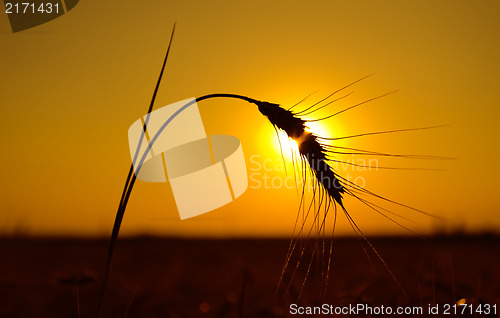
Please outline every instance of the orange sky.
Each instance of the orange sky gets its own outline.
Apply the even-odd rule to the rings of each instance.
[[[435,155],[459,158],[446,161],[424,161],[405,159],[380,159],[380,166],[436,168],[447,171],[400,171],[350,172],[365,178],[367,187],[382,195],[448,219],[446,224],[393,206],[383,205],[415,221],[406,225],[419,232],[430,233],[437,230],[498,231],[500,224],[497,213],[498,143],[500,48],[498,40],[500,4],[496,1],[449,1],[387,1],[380,3],[365,1],[298,1],[204,2],[158,2],[152,3],[83,1],[66,15],[32,29],[12,34],[6,14],[0,14],[0,95],[3,123],[1,127],[3,180],[0,186],[0,235],[109,235],[130,161],[127,137],[128,127],[146,111],[174,22],[177,26],[173,47],[156,103],[157,107],[191,97],[220,92],[240,94],[289,106],[313,91],[320,90],[310,98],[315,101],[335,90],[368,74],[376,74],[354,86],[355,94],[325,110],[324,114],[394,90],[399,92],[338,116],[324,124],[321,130],[335,136],[375,131],[447,124],[451,126],[433,130],[362,138],[341,142],[342,146],[397,153]],[[123,223],[122,234],[155,234],[193,236],[290,236],[299,200],[294,189],[249,188],[237,201],[192,220],[179,221],[169,184],[137,182]],[[198,103],[208,133],[235,135],[241,140],[250,176],[254,158],[278,160],[280,156],[273,128],[253,105],[233,100],[211,100]],[[408,233],[350,198],[344,203],[366,234],[379,235]],[[341,218],[338,234],[353,234],[348,224]],[[284,172],[270,171],[270,177],[285,178]]]

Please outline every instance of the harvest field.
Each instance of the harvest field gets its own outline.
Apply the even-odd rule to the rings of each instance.
[[[248,239],[226,240],[185,240],[169,238],[138,238],[119,240],[110,278],[109,289],[104,307],[104,317],[288,317],[291,300],[273,297],[289,241],[285,240]],[[323,302],[318,301],[314,283],[317,278],[313,272],[310,277],[311,282],[302,296],[299,306],[311,306],[326,303],[336,306],[363,304],[371,306],[420,306],[453,304],[464,297],[469,304],[500,304],[500,279],[498,270],[500,238],[492,236],[476,237],[438,237],[427,239],[398,238],[374,239],[373,242],[406,292],[406,297],[379,261],[373,260],[373,268],[356,239],[337,238],[334,242],[334,260],[328,295]],[[1,239],[0,244],[0,317],[94,317],[97,309],[100,280],[106,254],[107,240],[17,239]],[[291,299],[296,296],[297,283],[290,290]],[[474,314],[473,317],[498,317],[492,314],[485,315]],[[424,317],[445,317],[454,315],[424,315]],[[403,315],[409,317],[420,315]]]

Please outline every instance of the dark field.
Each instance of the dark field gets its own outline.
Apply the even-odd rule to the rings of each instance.
[[[289,317],[289,305],[295,302],[305,271],[302,267],[287,297],[274,297],[274,291],[279,278],[289,241],[256,239],[234,240],[193,240],[140,238],[119,240],[111,272],[109,287],[104,307],[104,317]],[[461,317],[470,315],[429,315],[425,313],[429,304],[445,305],[463,298],[476,309],[478,304],[500,304],[500,239],[495,237],[455,237],[451,238],[417,239],[397,238],[371,240],[406,292],[407,297],[378,259],[371,254],[372,265],[356,239],[335,239],[333,266],[327,296],[322,303],[318,298],[319,275],[313,267],[299,305],[310,306],[326,303],[338,306],[365,304],[372,306],[423,306],[425,316]],[[0,317],[95,317],[107,249],[107,240],[47,239],[5,239],[0,239]],[[472,317],[498,317],[492,314],[485,315],[474,313]],[[420,317],[423,315],[402,315],[406,317]]]

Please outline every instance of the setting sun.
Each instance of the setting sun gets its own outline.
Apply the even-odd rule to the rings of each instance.
[[[292,158],[292,151],[294,159],[298,156],[299,152],[298,145],[297,141],[294,140],[288,137],[285,132],[279,130],[278,135],[278,136],[273,139],[273,146],[276,151],[280,154],[282,153],[283,157],[288,160]]]
[[[108,236],[117,203],[116,193],[123,188],[124,173],[131,163],[128,149],[127,130],[130,124],[145,114],[166,49],[171,25],[178,20],[178,30],[154,109],[188,98],[219,92],[240,94],[282,105],[307,120],[317,120],[394,89],[401,89],[400,93],[353,109],[327,119],[306,123],[309,131],[324,138],[336,138],[387,130],[449,124],[448,128],[416,132],[384,134],[338,140],[320,140],[325,144],[391,153],[441,155],[461,158],[453,161],[411,160],[387,157],[380,158],[380,166],[447,169],[443,172],[388,170],[366,173],[350,163],[361,164],[360,156],[335,154],[332,159],[347,161],[344,169],[339,161],[337,171],[341,177],[367,177],[367,188],[434,214],[453,215],[460,223],[456,228],[474,231],[500,226],[492,211],[498,210],[490,171],[496,171],[495,161],[484,158],[497,158],[497,148],[491,146],[498,137],[491,101],[497,100],[495,87],[496,43],[489,38],[499,21],[495,16],[497,4],[481,5],[470,19],[464,19],[460,6],[452,6],[457,14],[449,14],[451,7],[432,3],[433,10],[407,3],[366,16],[354,5],[323,2],[321,11],[300,2],[290,2],[290,14],[275,16],[284,6],[276,4],[263,11],[259,5],[248,5],[242,12],[236,4],[215,6],[199,2],[197,7],[159,2],[149,11],[124,10],[122,22],[147,17],[145,24],[111,24],[104,14],[83,29],[80,25],[92,11],[90,6],[78,7],[62,17],[21,33],[11,33],[8,14],[2,15],[3,67],[2,101],[5,107],[5,118],[23,118],[4,122],[2,134],[6,138],[4,153],[16,153],[15,157],[4,156],[3,210],[4,216],[0,227],[4,234]],[[141,181],[134,189],[123,228],[123,235],[237,236],[288,235],[295,211],[289,198],[294,192],[281,189],[250,189],[238,199],[196,222],[180,222],[170,184],[157,185]],[[250,159],[258,157],[262,165],[268,159],[282,161],[280,152],[290,167],[293,152],[298,153],[297,143],[273,128],[254,106],[240,101],[222,99],[200,103],[199,109],[208,135],[233,135],[241,140],[249,175],[255,166]],[[374,223],[370,209],[350,200],[358,219],[371,220],[364,226],[365,234],[384,234],[395,228],[388,222]],[[374,79],[359,82],[322,103],[313,106],[331,93],[373,72]],[[418,220],[418,229],[428,233],[432,221]],[[486,186],[482,188],[463,187],[463,179]],[[113,13],[113,5],[100,5],[99,12]],[[471,109],[466,101],[475,100],[482,110]],[[348,224],[338,228],[349,236],[353,232]],[[471,37],[468,51],[463,49],[464,37]],[[424,28],[419,17],[428,17]],[[339,12],[335,19],[329,19],[331,12]],[[250,13],[261,18],[246,20]],[[85,48],[96,46],[90,55]],[[373,43],[385,43],[384,50]],[[271,172],[283,178],[285,172]],[[471,86],[469,78],[480,81]],[[442,225],[447,231],[455,225]],[[324,41],[335,34],[335,41]],[[290,201],[290,209],[281,204]],[[296,18],[306,19],[298,24]]]
[[[292,150],[293,152],[293,157],[297,159],[299,152],[299,142],[288,137],[286,133],[280,130],[276,138],[276,133],[273,139],[273,147],[281,156],[281,153],[286,160],[292,159]],[[317,122],[307,122],[306,125],[305,131],[316,135],[321,137],[330,138],[334,137],[331,130],[323,123]]]
[[[329,138],[333,137],[330,130],[322,123],[320,122],[307,122],[306,125],[306,131],[310,132],[318,136]]]

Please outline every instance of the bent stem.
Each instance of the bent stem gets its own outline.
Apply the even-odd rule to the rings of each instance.
[[[102,306],[106,292],[113,255],[120,228],[129,199],[138,174],[144,161],[146,156],[156,140],[166,127],[175,117],[194,103],[191,102],[184,105],[165,122],[151,140],[143,154],[137,168],[134,174],[134,163],[130,167],[124,189],[120,201],[117,213],[116,214],[111,236],[108,252],[100,300],[98,308],[99,312],[97,317],[101,317],[102,313]],[[220,93],[216,94],[205,95],[195,99],[196,102],[212,98],[229,98],[240,99],[258,105],[266,102],[261,102],[251,98],[241,95],[233,94]],[[151,112],[168,55],[168,51],[156,86],[148,113],[149,114]],[[142,129],[145,131],[147,124],[147,119]]]

